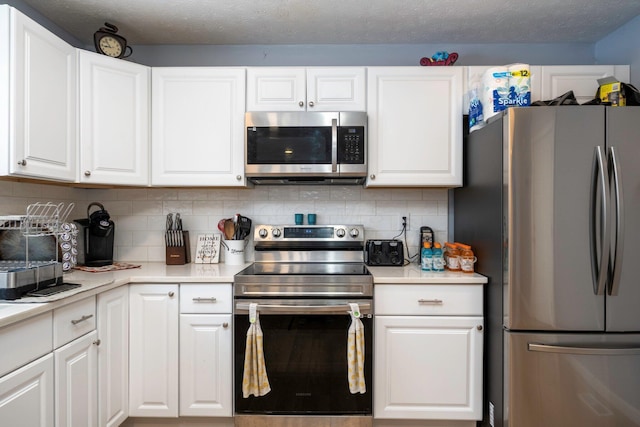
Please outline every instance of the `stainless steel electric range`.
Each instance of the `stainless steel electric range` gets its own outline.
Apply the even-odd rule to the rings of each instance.
[[[360,225],[256,225],[254,233],[255,263],[235,276],[234,286],[235,392],[235,411],[237,415],[256,414],[307,415],[355,415],[372,416],[372,378],[373,280],[364,263],[365,228]],[[271,391],[264,396],[244,398],[241,390],[245,353],[246,332],[249,326],[248,311],[250,303],[256,303],[263,333],[264,355]],[[347,335],[351,320],[349,303],[358,303],[365,332],[365,370],[366,392],[352,394],[349,389],[347,374]]]

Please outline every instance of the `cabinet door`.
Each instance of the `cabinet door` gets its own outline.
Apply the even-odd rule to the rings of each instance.
[[[178,336],[179,308],[178,285],[166,285],[130,285],[130,318],[129,403],[129,416],[168,417],[178,417]]]
[[[80,164],[78,181],[88,183],[134,185],[148,185],[149,143],[149,82],[150,68],[145,66],[85,51],[79,51],[79,78]]]
[[[47,179],[74,181],[76,176],[76,49],[15,9],[11,9],[12,42],[10,60],[10,72],[13,85],[13,96],[10,101],[9,116],[10,129],[9,173]]]
[[[54,351],[55,365],[55,392],[56,404],[55,423],[56,427],[92,426],[97,424],[97,332],[94,331]]]
[[[180,315],[180,416],[232,416],[232,349],[231,314],[219,315]]]
[[[129,334],[129,291],[126,285],[97,295],[97,330],[100,343],[98,347],[98,425],[102,427],[116,427],[122,424],[128,417]]]
[[[366,186],[462,186],[462,67],[368,67],[368,121],[369,175]]]
[[[54,427],[54,369],[53,354],[51,353],[5,376],[0,378],[0,423],[5,426]]]
[[[481,420],[482,398],[482,317],[378,316],[375,321],[374,417],[400,419]]]
[[[244,171],[244,131],[245,93],[245,70],[237,68],[220,68],[193,67],[189,68],[154,68],[152,72],[152,185],[223,186],[245,186]]]
[[[307,69],[306,79],[307,87],[307,111],[366,111],[366,79],[365,68],[361,67],[338,67],[336,68],[311,68]]]
[[[548,100],[553,99],[571,90],[573,91],[579,103],[584,103],[593,99],[599,86],[597,80],[604,77],[613,76],[624,82],[629,82],[629,66],[601,65],[592,65],[584,66],[542,66],[542,100]]]
[[[306,100],[306,72],[304,68],[282,67],[255,67],[247,69],[247,111],[305,111],[307,107]]]

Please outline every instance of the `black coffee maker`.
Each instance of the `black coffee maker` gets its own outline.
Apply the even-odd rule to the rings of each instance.
[[[110,218],[109,214],[101,203],[93,202],[87,208],[87,218],[74,220],[79,226],[80,232],[78,236],[78,264],[93,267],[98,267],[113,264],[113,252],[114,246],[115,224]],[[92,207],[96,206],[100,209],[90,213]]]

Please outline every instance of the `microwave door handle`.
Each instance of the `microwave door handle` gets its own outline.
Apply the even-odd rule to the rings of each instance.
[[[337,158],[338,144],[337,137],[338,139],[337,133],[338,135],[337,128],[337,119],[332,119],[332,125],[331,134],[332,142],[331,140],[332,146],[332,172],[337,172]]]

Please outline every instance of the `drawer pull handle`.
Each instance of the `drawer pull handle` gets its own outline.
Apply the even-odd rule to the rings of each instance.
[[[93,317],[93,314],[89,314],[91,315],[84,315],[79,319],[70,320],[73,325],[76,325]]]
[[[419,299],[418,302],[419,304],[424,305],[441,305],[443,304],[443,300],[437,299]]]
[[[209,298],[201,297],[194,297],[193,300],[195,302],[215,302],[218,300],[214,297],[207,297]]]

